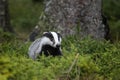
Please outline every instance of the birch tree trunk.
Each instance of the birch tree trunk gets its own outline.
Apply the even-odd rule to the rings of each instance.
[[[104,23],[104,18],[102,16],[102,8],[101,10],[102,4],[102,0],[46,0],[45,3],[46,4],[45,9],[45,13],[47,18],[49,22],[49,25],[52,25],[54,29],[56,29],[61,32],[64,36],[69,35],[79,34],[82,37],[90,36],[95,39],[105,39],[106,35],[108,35],[109,31],[108,25],[107,28]],[[79,29],[80,27],[80,31]]]
[[[8,0],[0,0],[0,28],[1,26],[4,31],[12,32],[13,33],[14,32],[10,24],[10,19],[8,5]]]

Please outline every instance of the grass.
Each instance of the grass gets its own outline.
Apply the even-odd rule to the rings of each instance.
[[[64,54],[64,56],[60,57],[51,57],[53,56],[45,57],[44,55],[39,57],[36,61],[34,61],[28,57],[28,54],[27,54],[30,43],[28,43],[24,44],[24,43],[17,40],[7,43],[9,42],[7,42],[0,44],[1,45],[0,50],[1,51],[0,56],[0,79],[3,80],[31,80],[76,80],[118,80],[120,79],[119,75],[120,71],[120,51],[119,46],[120,48],[120,43],[115,44],[111,44],[111,43],[104,41],[106,42],[95,41],[90,39],[78,40],[76,37],[76,39],[73,37],[68,37],[68,38],[63,40],[62,47],[62,51]],[[69,41],[66,40],[70,39],[69,40]]]

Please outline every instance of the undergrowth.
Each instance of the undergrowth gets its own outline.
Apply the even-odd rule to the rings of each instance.
[[[27,54],[30,43],[28,43],[24,44],[24,43],[17,40],[15,40],[10,42],[0,43],[0,80],[118,80],[120,79],[119,75],[120,71],[120,43],[114,44],[109,43],[111,42],[103,41],[97,41],[89,39],[80,40],[76,38],[72,37],[68,37],[68,38],[63,40],[62,47],[63,56],[61,58],[60,56],[56,57],[48,56],[50,57],[46,57],[43,55],[38,57],[36,61],[34,61],[28,57],[28,54]]]

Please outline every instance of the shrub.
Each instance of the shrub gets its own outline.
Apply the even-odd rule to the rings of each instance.
[[[85,39],[80,41],[77,39],[73,37],[68,37],[67,40],[65,39],[64,38],[62,48],[64,55],[61,57],[53,57],[51,56],[47,57],[43,55],[39,57],[36,61],[34,61],[28,58],[28,54],[27,54],[29,43],[25,44],[16,40],[16,41],[9,43],[2,43],[0,49],[1,51],[2,49],[0,56],[0,79],[5,80],[29,80],[29,79],[34,80],[81,80],[106,80],[118,80],[120,79],[119,75],[120,71],[119,64],[120,66],[119,60],[120,62],[120,53],[119,46],[120,48],[120,43],[116,44],[112,44],[108,42],[95,41],[90,39]],[[68,40],[69,38],[69,42]]]

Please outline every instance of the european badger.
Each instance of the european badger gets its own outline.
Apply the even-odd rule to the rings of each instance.
[[[43,53],[47,56],[50,55],[55,56],[62,55],[61,50],[61,40],[62,42],[61,35],[59,33],[53,32],[44,32],[42,37],[37,39],[30,45],[28,53],[30,58],[32,58],[34,61],[36,59],[38,55]]]

